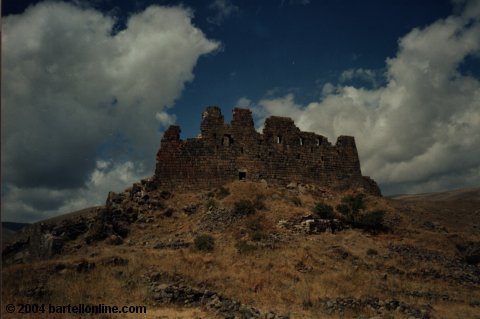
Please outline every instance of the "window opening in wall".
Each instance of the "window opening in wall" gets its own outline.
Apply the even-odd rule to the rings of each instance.
[[[245,153],[244,152],[244,148],[242,146],[240,149],[241,154]]]
[[[272,156],[272,152],[270,150],[268,153],[268,156]]]
[[[233,138],[232,140],[231,135],[227,134],[225,134],[222,141],[222,145],[227,146],[231,145],[233,142]]]
[[[299,141],[299,143],[301,146],[305,144],[305,139],[304,138],[300,138]]]
[[[282,142],[282,136],[279,135],[275,137],[275,141],[277,144],[281,144]]]
[[[300,154],[297,154],[297,159],[300,159]]]

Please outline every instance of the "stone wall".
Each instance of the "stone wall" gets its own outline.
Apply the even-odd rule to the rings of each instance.
[[[356,188],[362,187],[369,193],[380,195],[380,191],[374,181],[361,175],[360,164],[354,138],[350,136],[339,136],[334,146],[323,136],[309,132],[302,132],[290,118],[273,116],[266,119],[262,135],[255,130],[251,110],[237,108],[233,109],[233,118],[230,124],[224,123],[224,118],[219,107],[211,106],[202,114],[201,135],[184,141],[180,139],[180,127],[171,125],[165,133],[161,143],[161,147],[157,154],[157,163],[155,173],[156,182],[162,187],[187,189],[217,187],[231,181],[241,179],[256,181],[265,180],[270,183],[275,183],[285,185],[291,182],[308,183],[339,189]]]

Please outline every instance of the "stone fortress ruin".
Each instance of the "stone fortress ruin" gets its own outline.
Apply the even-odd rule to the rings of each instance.
[[[234,108],[232,123],[224,123],[224,118],[219,107],[211,106],[202,114],[201,133],[198,138],[180,139],[180,126],[171,125],[165,132],[157,156],[155,179],[157,185],[174,189],[186,189],[218,187],[234,180],[265,181],[274,184],[286,185],[292,183],[312,184],[339,190],[354,189],[360,188],[371,194],[380,195],[380,190],[375,181],[361,174],[360,163],[354,138],[350,136],[339,136],[334,146],[325,137],[311,132],[302,132],[290,118],[274,116],[267,117],[262,134],[255,130],[251,111],[247,109]]]

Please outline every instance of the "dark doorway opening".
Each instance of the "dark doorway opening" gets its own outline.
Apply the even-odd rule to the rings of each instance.
[[[239,180],[246,180],[246,172],[244,172],[240,171],[239,174]]]

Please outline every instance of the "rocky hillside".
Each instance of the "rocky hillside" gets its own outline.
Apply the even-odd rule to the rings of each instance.
[[[480,201],[448,199],[441,202],[413,201],[381,198],[359,193],[334,193],[326,189],[310,185],[291,184],[286,187],[240,181],[206,191],[173,193],[165,189],[157,189],[150,180],[144,180],[121,193],[110,193],[105,205],[32,225],[3,250],[2,288],[2,304],[30,303],[60,305],[74,304],[137,305],[146,306],[148,314],[106,314],[100,318],[392,318],[480,318]],[[80,318],[73,314],[49,314],[47,318]],[[2,318],[19,318],[19,313],[9,314],[2,307]],[[23,314],[20,318],[38,318],[38,314]]]

